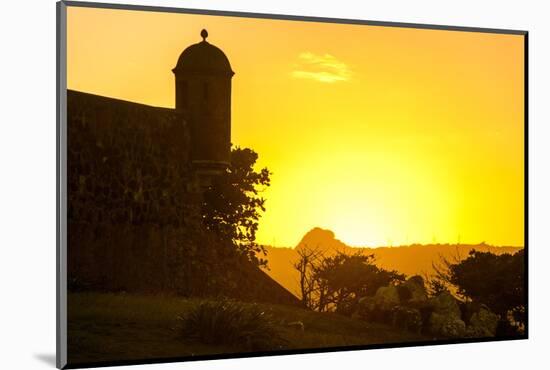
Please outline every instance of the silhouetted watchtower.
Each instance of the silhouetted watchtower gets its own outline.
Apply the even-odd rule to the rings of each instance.
[[[190,125],[191,145],[191,158],[194,168],[203,180],[221,172],[229,165],[230,157],[231,133],[231,79],[234,74],[228,59],[222,50],[206,41],[208,34],[204,28],[201,33],[202,41],[187,48],[180,55],[176,67],[172,70],[175,76],[176,90],[176,110],[184,113]]]

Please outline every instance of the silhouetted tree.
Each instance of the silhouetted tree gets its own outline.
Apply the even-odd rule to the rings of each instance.
[[[424,278],[426,288],[429,296],[434,297],[444,292],[448,292],[449,290],[447,284],[436,276],[431,276],[425,275]]]
[[[238,253],[245,256],[251,261],[259,265],[266,265],[266,261],[257,255],[266,253],[264,248],[256,242],[256,233],[261,212],[265,210],[265,199],[260,196],[261,191],[270,185],[270,173],[266,167],[256,172],[254,168],[259,155],[251,149],[235,147],[231,152],[231,164],[225,173],[215,178],[212,184],[204,193],[203,218],[207,227],[212,230],[223,239],[230,242]]]
[[[389,271],[378,267],[374,264],[375,260],[374,255],[365,255],[361,250],[353,254],[347,254],[339,251],[335,256],[325,258],[317,269],[316,276],[326,288],[324,296],[324,301],[320,302],[321,310],[323,311],[333,306],[337,311],[346,312],[350,306],[354,304],[360,297],[374,295],[380,287],[389,285],[405,279],[405,276],[394,271]]]
[[[511,313],[514,317],[515,322],[525,323],[524,260],[524,251],[522,250],[514,254],[504,254],[498,255],[488,252],[482,252],[471,250],[467,259],[452,262],[442,258],[442,263],[435,269],[438,281],[455,287],[457,295],[465,299],[485,304],[504,319]]]
[[[323,258],[323,253],[317,248],[310,248],[307,246],[297,249],[297,251],[299,258],[293,265],[299,274],[299,281],[302,304],[304,307],[314,310],[316,307],[315,295],[318,291],[319,287],[316,283],[316,279],[315,272],[320,260]]]
[[[300,259],[294,265],[300,274],[301,290],[306,293],[302,297],[304,305],[308,308],[322,312],[334,310],[344,313],[350,312],[352,307],[360,297],[374,295],[379,288],[404,280],[405,276],[394,271],[387,271],[376,266],[374,255],[366,255],[361,251],[351,254],[339,252],[332,256],[324,256],[315,249],[305,247],[299,250]]]

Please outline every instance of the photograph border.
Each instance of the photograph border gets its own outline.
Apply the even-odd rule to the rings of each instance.
[[[180,362],[303,354],[394,348],[506,341],[511,340],[523,340],[529,338],[529,293],[528,289],[529,271],[529,249],[528,244],[529,224],[528,220],[529,198],[529,172],[528,153],[529,115],[528,82],[529,72],[528,39],[529,31],[525,30],[502,29],[460,26],[395,22],[274,14],[154,6],[74,1],[58,1],[56,5],[56,39],[57,43],[56,82],[56,180],[56,244],[56,366],[61,369],[99,367]],[[524,237],[525,271],[524,286],[527,304],[525,308],[526,316],[524,334],[517,336],[493,338],[470,339],[466,338],[460,339],[382,344],[359,345],[306,349],[251,352],[193,356],[80,363],[76,365],[67,364],[67,7],[78,7],[189,14],[264,19],[379,26],[466,32],[520,35],[524,38],[524,221]]]

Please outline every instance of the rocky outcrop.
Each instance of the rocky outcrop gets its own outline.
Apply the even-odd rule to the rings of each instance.
[[[496,333],[499,321],[499,316],[491,311],[486,305],[481,304],[469,303],[466,308],[465,316],[468,326],[465,334],[469,337],[492,337]]]
[[[358,302],[358,309],[357,316],[370,321],[376,321],[380,322],[391,323],[393,316],[393,309],[399,305],[400,301],[398,290],[395,286],[388,286],[386,287],[380,287],[374,296],[361,298]]]
[[[390,309],[394,306],[400,304],[399,292],[395,286],[388,286],[386,287],[382,287],[378,289],[374,297],[374,301],[377,306],[386,309]]]
[[[403,284],[397,286],[398,291],[400,295],[400,301],[403,302],[414,303],[418,303],[425,302],[428,298],[427,292],[425,287],[424,280],[421,276],[415,275],[406,280]]]
[[[464,322],[461,318],[461,311],[457,301],[449,292],[443,292],[428,302],[428,306],[432,308],[432,312],[429,319],[428,326],[428,331],[433,335],[453,338],[457,337],[461,337],[465,335],[466,326]]]
[[[411,307],[401,306],[397,306],[393,308],[392,317],[392,325],[403,330],[420,333],[422,328],[422,316],[420,310]]]
[[[404,330],[415,332],[419,332],[439,338],[490,337],[495,335],[498,322],[498,315],[494,314],[487,306],[481,304],[465,303],[459,302],[448,290],[434,297],[428,298],[423,279],[419,276],[413,276],[400,285],[383,287],[379,288],[374,296],[361,298],[358,302],[358,309],[352,316],[364,320],[385,323]]]

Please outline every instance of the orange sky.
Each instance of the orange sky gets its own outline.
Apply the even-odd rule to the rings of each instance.
[[[307,230],[315,226],[332,229],[343,242],[354,245],[377,245],[439,242],[488,243],[500,245],[523,245],[524,233],[524,100],[523,36],[432,30],[335,24],[68,7],[68,88],[164,107],[174,107],[174,78],[171,71],[184,48],[201,40],[199,34],[202,28],[208,28],[210,42],[224,50],[233,67],[232,143],[252,148],[260,154],[260,164],[273,172],[271,187],[265,193],[267,210],[260,222],[258,241],[279,246],[295,246]]]

